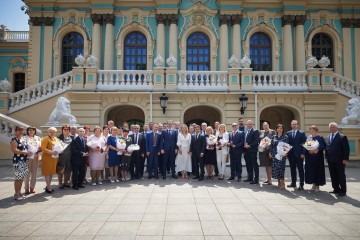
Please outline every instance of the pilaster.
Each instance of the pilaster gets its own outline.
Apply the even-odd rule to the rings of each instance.
[[[114,14],[104,14],[103,17],[105,21],[106,25],[105,39],[104,62],[104,69],[107,70],[113,70],[114,68],[114,21],[115,17]]]
[[[354,22],[354,35],[355,41],[353,42],[357,43],[360,43],[360,19],[355,19]],[[360,82],[360,58],[358,57],[356,57],[355,60],[355,78],[357,79],[352,79],[359,82]],[[360,56],[360,48],[359,44],[358,44],[355,46],[355,50],[354,52],[355,56]]]
[[[341,19],[341,22],[343,30],[343,48],[344,46],[343,53],[343,58],[345,59],[344,68],[344,76],[350,79],[352,79],[352,63],[351,65],[352,53],[354,52],[351,46],[351,32],[352,20],[350,19]]]
[[[73,77],[72,89],[83,89],[84,87],[84,68],[80,67],[73,67],[72,71]]]
[[[177,87],[177,76],[178,70],[175,68],[167,68],[166,71],[166,89],[169,90],[175,90]]]
[[[234,68],[230,68],[228,69],[229,79],[229,90],[240,90],[240,69]]]
[[[89,67],[85,69],[85,84],[84,88],[87,89],[96,89],[97,83],[97,68],[89,68]]]
[[[252,84],[252,69],[250,68],[244,68],[242,69],[241,70],[241,89],[243,90],[252,89],[253,85]]]
[[[165,72],[164,68],[154,68],[154,89],[164,89],[164,78]]]
[[[92,55],[96,57],[98,60],[97,67],[101,66],[101,33],[102,15],[100,14],[91,14],[91,18],[93,23],[92,40]]]
[[[319,90],[321,89],[320,80],[321,82],[320,75],[320,70],[318,69],[308,69],[308,86],[310,91],[313,90]]]
[[[226,71],[228,68],[228,61],[229,57],[228,50],[229,52],[228,41],[228,24],[230,20],[230,15],[221,15],[219,16],[220,24],[220,66],[220,71]]]
[[[0,92],[0,113],[6,115],[7,115],[8,111],[9,101],[9,97],[10,93],[8,92]]]
[[[293,65],[293,59],[292,40],[292,34],[291,29],[294,19],[295,21],[295,16],[291,15],[285,15],[282,17],[283,35],[283,70],[286,71],[292,71],[294,70]]]
[[[178,15],[176,14],[171,14],[169,15],[168,16],[170,25],[169,30],[169,55],[172,54],[176,60],[178,60],[177,55],[178,57],[178,43],[177,39],[178,19]],[[166,57],[164,56],[163,56],[164,58]]]
[[[242,16],[240,14],[236,14],[231,16],[232,32],[232,55],[236,56],[239,59],[241,59],[241,40],[240,35],[241,29],[240,25],[242,20]]]
[[[157,28],[157,38],[156,42],[157,50],[157,54],[155,55],[159,55],[160,54],[165,60],[165,29],[166,15],[164,14],[156,14]]]
[[[334,90],[334,85],[332,79],[333,71],[330,69],[321,69],[321,89],[324,90]]]
[[[295,70],[298,71],[304,71],[306,70],[305,63],[305,48],[304,44],[305,40],[304,33],[304,23],[306,19],[306,15],[297,15],[294,22],[295,24]]]

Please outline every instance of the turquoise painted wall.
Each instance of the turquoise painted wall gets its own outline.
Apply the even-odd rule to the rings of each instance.
[[[27,62],[28,60],[28,56],[0,56],[0,80],[6,79],[5,78],[9,80],[10,78],[9,74],[10,66],[11,66],[9,62],[15,58],[19,57],[25,59]],[[3,49],[0,49],[0,53],[1,52]]]

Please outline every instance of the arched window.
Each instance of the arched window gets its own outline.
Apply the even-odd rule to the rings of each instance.
[[[147,40],[145,36],[145,35],[140,32],[131,32],[125,37],[124,50],[125,55],[124,60],[124,67],[123,65],[124,70],[146,70],[147,68]]]
[[[270,37],[266,34],[262,32],[257,32],[252,35],[250,39],[250,51],[251,67],[255,71],[272,71],[272,48],[271,41]]]
[[[17,92],[24,89],[25,87],[25,73],[14,73],[14,77],[13,92]]]
[[[80,54],[84,55],[84,41],[83,37],[80,33],[74,32],[70,32],[63,38],[62,45],[62,68],[61,72],[64,73],[72,70],[73,66],[75,66],[75,58]]]
[[[187,70],[198,71],[209,71],[210,69],[210,41],[207,35],[201,32],[195,32],[190,35],[187,40],[186,68]]]
[[[329,58],[330,62],[329,68],[333,68],[333,44],[332,40],[330,36],[324,33],[316,33],[312,39],[312,56],[316,57],[318,61],[319,60],[320,60],[323,55],[327,56]]]

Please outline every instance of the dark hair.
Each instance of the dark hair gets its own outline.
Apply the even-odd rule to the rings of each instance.
[[[129,132],[129,129],[125,128],[126,129],[123,129],[124,134],[125,132]]]
[[[24,130],[26,129],[22,126],[18,125],[15,127],[15,131],[18,131],[23,129]]]
[[[29,135],[29,130],[31,130],[31,129],[35,131],[34,135],[36,135],[36,128],[35,127],[31,127],[31,126],[27,128],[26,131],[27,135]]]
[[[84,125],[83,128],[85,129],[89,129],[90,132],[90,126],[88,125]]]
[[[276,125],[276,132],[277,134],[277,130],[280,128],[282,128],[282,132],[283,130],[282,135],[284,135],[284,131],[285,131],[283,124],[280,124],[280,123]]]
[[[103,126],[103,130],[108,129],[108,125],[104,125],[106,126]]]
[[[61,131],[62,131],[62,133],[65,128],[69,129],[70,132],[70,126],[68,125],[63,125]]]

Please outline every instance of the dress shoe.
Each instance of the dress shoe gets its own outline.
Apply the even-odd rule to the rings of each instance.
[[[155,179],[159,179],[159,176],[154,176]]]
[[[338,197],[342,197],[346,196],[346,193],[338,193],[337,195]]]
[[[166,176],[164,176],[161,178],[165,180],[166,178]]]
[[[79,188],[85,188],[85,186],[83,185],[78,185]]]
[[[233,177],[229,177],[227,180],[229,181],[234,180],[236,179]]]
[[[152,177],[153,176],[148,176],[148,179],[151,179]]]
[[[72,189],[76,190],[80,190],[79,189],[77,186],[73,186]]]
[[[330,191],[329,193],[334,194],[338,194],[339,192],[340,191],[332,190],[334,191]]]
[[[70,188],[71,186],[68,184],[67,184],[62,185],[66,188]]]
[[[198,180],[199,181],[203,181],[203,177],[199,177]]]
[[[52,194],[54,192],[53,188],[52,190],[48,190],[48,188],[46,186],[45,189],[46,193]]]
[[[248,179],[246,179],[242,182],[252,182],[254,180]]]
[[[298,191],[300,191],[304,190],[303,186],[301,184],[298,189]]]
[[[251,181],[250,184],[259,184],[259,182],[257,181]]]
[[[296,188],[296,184],[290,183],[292,184],[290,184],[286,186],[290,188],[291,187]]]
[[[191,179],[199,179],[199,176],[196,176]]]
[[[177,177],[175,174],[171,176],[173,177],[171,178],[178,179],[178,175]]]

